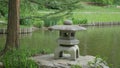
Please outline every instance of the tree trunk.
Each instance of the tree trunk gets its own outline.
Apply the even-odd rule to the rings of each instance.
[[[18,48],[19,46],[19,12],[20,4],[20,0],[9,0],[9,6],[8,15],[8,19],[7,32],[6,44],[5,45],[4,51],[11,50],[14,48]]]

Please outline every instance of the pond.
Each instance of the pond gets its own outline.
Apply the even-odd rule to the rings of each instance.
[[[107,58],[107,60],[108,64],[112,64],[112,68],[120,68],[120,52],[119,54],[120,50],[120,26],[110,26],[108,27],[89,27],[88,26],[87,31],[81,31],[77,32],[76,37],[76,38],[80,40],[80,45],[79,43],[80,50],[80,54],[82,55],[86,55],[101,56],[103,58]],[[53,52],[55,48],[56,48],[58,44],[57,44],[56,40],[59,36],[58,37],[58,32],[56,31],[49,31],[43,30],[39,30],[32,33],[33,34],[25,35],[21,35],[20,40],[20,44],[21,46],[26,48],[29,49],[34,50],[35,48],[35,52],[37,50],[43,49],[49,52]],[[4,46],[2,45],[5,45],[5,35],[0,35],[0,48]]]

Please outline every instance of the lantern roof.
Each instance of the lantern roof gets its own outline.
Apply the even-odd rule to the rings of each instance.
[[[50,29],[55,30],[61,30],[72,31],[85,30],[87,29],[78,25],[54,25],[56,26],[51,26]]]

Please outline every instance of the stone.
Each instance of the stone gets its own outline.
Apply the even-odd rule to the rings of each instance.
[[[0,68],[4,68],[4,66],[2,62],[0,62]]]
[[[65,20],[64,23],[64,25],[72,25],[73,24],[72,20]]]
[[[79,30],[85,30],[87,29],[78,25],[55,25],[48,28],[51,30],[60,30],[73,31],[79,31],[77,30],[81,31]]]
[[[94,62],[95,61],[95,57],[93,56],[87,56],[89,55],[85,56],[79,56],[79,58],[75,61],[68,59],[70,56],[69,54],[64,54],[65,57],[64,57],[60,59],[54,59],[54,54],[46,54],[48,55],[43,55],[31,57],[30,59],[31,59],[36,62],[39,66],[39,68],[71,68],[71,66],[76,65],[81,66],[83,68],[95,68],[95,67],[93,64],[94,67],[90,67],[89,64],[89,62]],[[102,62],[96,64],[101,65],[103,66],[101,67],[104,68],[109,68],[109,67],[102,63],[102,64],[100,63]]]
[[[78,45],[74,45],[69,47],[67,46],[68,47],[64,46],[58,46],[55,50],[54,56],[56,60],[57,59],[64,57],[64,51],[66,51],[71,55],[70,59],[75,60],[78,58],[79,58],[79,49]]]
[[[118,6],[115,7],[120,8],[119,4]]]
[[[57,40],[58,44],[71,45],[75,45],[79,44],[79,40],[76,39],[70,40],[59,39]]]

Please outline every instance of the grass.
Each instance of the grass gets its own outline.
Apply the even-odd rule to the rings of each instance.
[[[86,12],[84,11],[91,12],[119,12],[120,10],[119,8],[116,8],[116,5],[102,6],[104,7],[98,6],[96,6],[88,5],[84,3],[82,3],[82,6],[83,8],[75,10],[75,11],[79,11]]]
[[[76,11],[72,11],[74,12],[72,16],[75,17],[83,19],[87,19],[88,21],[88,23],[101,22],[109,22],[107,23],[112,22],[119,22],[120,20],[120,11],[119,13],[120,9],[118,7],[117,9],[115,5],[102,7],[98,6],[94,6],[83,4],[82,3],[83,7],[83,8],[75,10]]]
[[[74,13],[73,16],[75,18],[87,19],[88,21],[88,23],[101,22],[109,22],[107,23],[112,22],[119,22],[120,20],[120,13],[110,13],[104,12],[106,13],[102,12],[97,12],[99,13]]]
[[[73,11],[72,13],[73,13],[71,16],[71,17],[83,19],[87,19],[88,23],[103,22],[109,22],[107,23],[112,22],[119,22],[120,20],[120,11],[119,13],[120,9],[115,7],[117,6],[116,5],[106,6],[105,7],[95,6],[87,5],[83,3],[82,6],[84,7]],[[43,11],[41,11],[37,12],[41,15],[42,14],[48,14],[49,12],[49,11],[45,11],[47,10]],[[51,13],[55,11],[50,11],[50,14]]]

